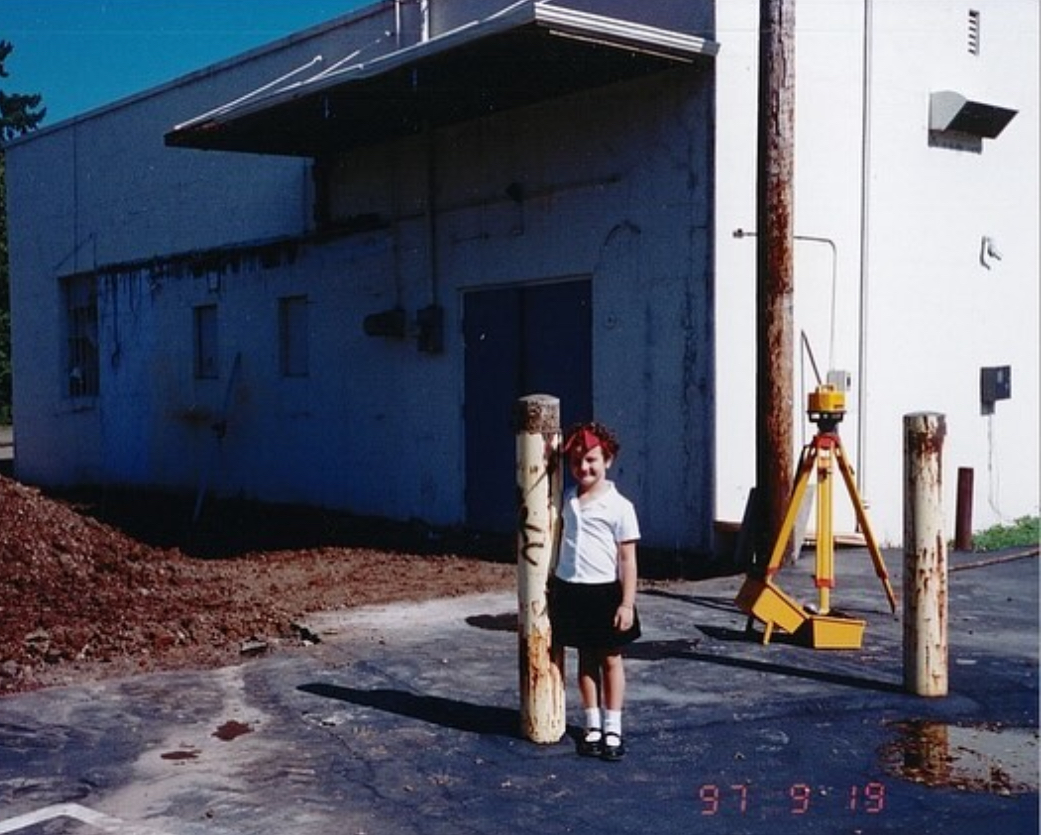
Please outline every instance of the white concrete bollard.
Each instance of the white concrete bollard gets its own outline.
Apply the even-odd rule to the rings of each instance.
[[[566,725],[563,648],[553,648],[548,610],[547,587],[550,573],[556,563],[560,521],[562,474],[558,460],[561,441],[559,399],[546,395],[531,395],[518,400],[514,412],[516,436],[518,503],[517,555],[518,577],[518,622],[521,711],[521,731],[526,738],[537,743],[556,743],[564,736]]]
[[[904,576],[903,673],[905,690],[916,695],[932,697],[946,696],[948,691],[948,575],[942,492],[942,452],[946,429],[944,414],[916,413],[904,417]]]

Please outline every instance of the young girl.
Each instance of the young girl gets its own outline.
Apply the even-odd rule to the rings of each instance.
[[[562,512],[563,533],[557,567],[549,588],[550,612],[554,643],[579,649],[578,684],[585,716],[585,732],[578,744],[578,754],[616,761],[626,754],[622,734],[622,711],[625,692],[625,680],[621,649],[641,635],[635,604],[637,581],[636,541],[641,537],[634,507],[605,476],[620,448],[614,433],[594,421],[570,429],[564,448],[575,484],[565,493]]]

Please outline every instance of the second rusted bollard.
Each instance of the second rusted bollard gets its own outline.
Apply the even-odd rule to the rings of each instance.
[[[903,645],[904,687],[909,693],[931,697],[946,696],[948,691],[948,576],[942,493],[942,451],[946,430],[944,414],[916,413],[904,417],[904,616]]]
[[[547,585],[551,569],[555,565],[560,517],[562,475],[557,462],[560,439],[559,399],[537,394],[522,398],[516,402],[514,417],[516,434],[518,505],[517,555],[518,575],[518,623],[521,709],[521,731],[526,738],[537,743],[557,743],[566,731],[563,650],[552,646],[547,596]]]

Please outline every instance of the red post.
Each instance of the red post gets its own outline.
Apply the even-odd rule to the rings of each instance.
[[[958,468],[954,549],[958,551],[971,551],[973,547],[972,536],[973,498],[974,472],[972,468]]]

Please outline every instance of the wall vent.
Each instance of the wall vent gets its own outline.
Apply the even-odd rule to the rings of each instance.
[[[968,50],[971,55],[978,56],[980,53],[980,14],[979,10],[970,9],[968,13],[968,29],[967,34]]]
[[[1018,111],[978,101],[971,100],[961,93],[949,90],[932,92],[930,96],[929,119],[929,128],[931,132],[960,134],[978,138],[995,139],[1016,115]]]

